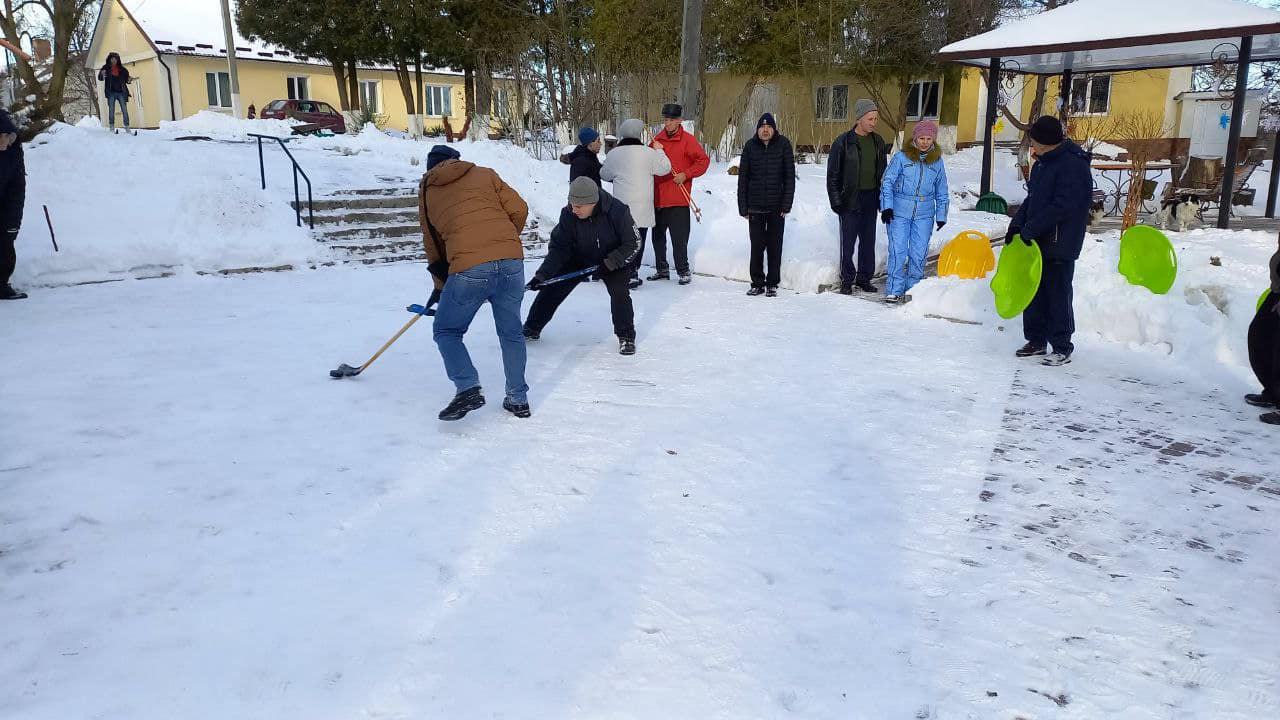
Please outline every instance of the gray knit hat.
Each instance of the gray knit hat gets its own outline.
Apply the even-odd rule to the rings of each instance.
[[[869,112],[878,111],[878,108],[872,100],[865,98],[860,98],[855,102],[854,107],[853,119],[856,122],[860,120]]]
[[[584,176],[580,176],[571,182],[568,196],[568,200],[571,205],[588,205],[597,203],[599,200],[599,187],[591,178]]]
[[[637,139],[641,139],[644,128],[644,124],[642,120],[633,118],[625,121],[619,126],[619,133],[622,138]]]

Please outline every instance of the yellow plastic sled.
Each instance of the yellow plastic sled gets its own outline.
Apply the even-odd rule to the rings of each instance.
[[[939,258],[938,276],[955,276],[965,279],[975,279],[984,278],[996,265],[995,255],[991,247],[990,238],[981,232],[967,230],[960,233],[944,247]]]

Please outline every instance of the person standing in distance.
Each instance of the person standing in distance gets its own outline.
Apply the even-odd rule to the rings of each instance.
[[[791,211],[795,187],[794,155],[790,141],[779,133],[773,115],[765,112],[758,121],[756,134],[744,146],[740,159],[737,185],[739,214],[749,221],[751,287],[747,295],[775,297],[780,280],[782,247],[786,215]],[[766,253],[768,257],[768,270],[766,275],[765,266]]]
[[[710,159],[696,138],[682,128],[682,107],[678,104],[670,103],[663,106],[663,128],[652,141],[651,147],[665,153],[671,165],[671,174],[656,178],[655,185],[656,222],[653,234],[656,273],[648,278],[652,281],[670,279],[666,250],[668,233],[671,241],[680,286],[691,283],[691,270],[688,254],[688,247],[691,228],[690,199],[693,192],[692,179],[703,175],[709,167]]]
[[[0,300],[24,299],[28,296],[11,288],[9,281],[16,266],[16,240],[22,222],[26,191],[24,155],[17,128],[8,112],[0,108]]]
[[[880,213],[880,187],[887,165],[888,144],[875,131],[879,116],[875,103],[864,98],[854,102],[854,127],[839,136],[832,145],[827,165],[827,188],[831,210],[838,215],[840,228],[840,294],[850,295],[854,286],[870,294],[878,291],[871,283],[876,268],[875,251],[877,221]]]
[[[622,139],[614,149],[609,152],[599,174],[604,181],[612,183],[613,197],[627,206],[630,210],[639,235],[639,248],[630,267],[629,289],[635,290],[642,285],[639,272],[648,231],[655,223],[654,195],[655,178],[671,174],[671,164],[665,153],[643,145],[641,137],[645,127],[640,119],[629,119],[621,124],[619,131]]]
[[[569,156],[570,162],[570,182],[579,177],[585,176],[591,179],[599,186],[601,181],[601,163],[598,156],[601,146],[600,134],[595,129],[585,127],[580,129],[578,136],[580,143]]]

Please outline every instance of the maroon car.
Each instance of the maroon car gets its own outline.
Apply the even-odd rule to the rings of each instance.
[[[335,133],[345,133],[346,129],[345,121],[342,115],[327,103],[321,101],[307,100],[275,100],[268,104],[262,111],[260,115],[261,119],[292,119],[317,125]]]

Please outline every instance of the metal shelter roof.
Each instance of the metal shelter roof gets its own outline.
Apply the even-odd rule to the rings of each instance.
[[[1005,68],[1029,74],[1059,74],[1068,69],[1080,73],[1207,65],[1220,61],[1234,64],[1238,55],[1238,39],[1253,35],[1252,61],[1280,60],[1280,12],[1233,0],[1077,0],[1070,4],[999,26],[993,30],[948,45],[940,50],[939,59],[986,67],[990,58],[1000,58]]]

